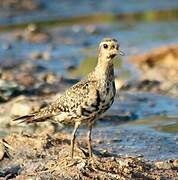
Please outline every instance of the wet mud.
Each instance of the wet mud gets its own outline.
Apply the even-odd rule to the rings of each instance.
[[[83,148],[76,147],[75,152],[75,156],[72,160],[69,155],[70,153],[70,143],[68,134],[61,132],[56,134],[45,133],[36,135],[15,135],[7,136],[1,144],[5,143],[5,148],[1,147],[0,152],[4,152],[4,156],[1,156],[1,160],[0,162],[1,168],[0,173],[0,177],[4,177],[7,179],[13,178],[20,179],[36,178],[49,179],[63,178],[68,179],[92,179],[90,178],[99,179],[174,179],[177,177],[178,163],[178,159],[166,161],[155,161],[157,162],[146,161],[141,157],[123,156],[119,156],[111,153],[101,152],[95,150],[95,154],[93,160],[87,158],[88,154],[86,149],[82,146],[86,145],[85,140],[80,141],[80,146]],[[7,155],[6,150],[8,153]]]

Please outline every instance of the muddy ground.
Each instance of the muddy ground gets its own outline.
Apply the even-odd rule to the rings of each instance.
[[[62,132],[54,134],[44,132],[37,135],[20,134],[22,135],[12,135],[5,138],[1,143],[0,153],[1,157],[0,165],[1,167],[0,174],[1,178],[12,179],[10,178],[23,179],[92,179],[160,179],[176,179],[178,176],[178,159],[166,161],[158,161],[154,162],[145,160],[141,157],[121,156],[107,152],[103,152],[95,151],[94,159],[89,161],[87,151],[84,147],[86,146],[86,142],[84,139],[80,140],[80,148],[75,148],[75,156],[73,160],[69,157],[70,151],[70,145],[69,134]]]

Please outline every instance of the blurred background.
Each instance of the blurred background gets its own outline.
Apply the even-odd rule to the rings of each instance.
[[[115,64],[116,84],[118,92],[115,102],[111,109],[102,119],[96,123],[97,131],[94,130],[94,137],[98,139],[105,139],[106,142],[96,145],[98,149],[106,149],[115,153],[126,154],[143,155],[149,159],[165,159],[178,157],[178,98],[178,13],[178,0],[125,0],[102,0],[98,1],[90,0],[80,0],[76,1],[68,0],[0,0],[0,110],[0,136],[3,137],[14,131],[13,117],[27,114],[44,106],[49,102],[56,93],[61,92],[83,77],[95,67],[97,58],[97,50],[99,42],[105,37],[112,37],[118,39],[121,50],[125,52],[125,56],[115,60]]]

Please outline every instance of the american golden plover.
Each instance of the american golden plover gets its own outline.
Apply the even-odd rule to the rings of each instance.
[[[80,81],[65,91],[65,93],[59,97],[56,101],[50,104],[46,107],[41,109],[37,112],[15,119],[16,120],[22,120],[22,122],[31,123],[43,121],[47,120],[51,118],[58,122],[66,124],[74,124],[74,128],[71,139],[71,156],[73,159],[74,145],[77,130],[82,123],[86,123],[88,126],[87,140],[88,146],[89,157],[92,157],[91,134],[93,124],[100,116],[102,114],[112,105],[116,91],[115,87],[113,61],[114,57],[118,54],[119,50],[119,45],[116,39],[110,38],[106,38],[101,41],[99,48],[99,52],[97,65],[94,70],[94,71],[89,74],[85,79]],[[120,51],[121,56],[122,52]]]

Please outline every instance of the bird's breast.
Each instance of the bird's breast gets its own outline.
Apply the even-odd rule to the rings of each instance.
[[[115,86],[115,84],[114,79],[113,81],[105,83],[106,84],[102,87],[104,88],[101,88],[100,93],[101,100],[100,105],[99,115],[100,114],[104,113],[108,108],[109,110],[109,107],[113,104],[116,91]]]
[[[87,121],[90,119],[95,119],[97,118],[107,110],[112,104],[113,103],[116,90],[115,89],[115,85],[114,81],[107,81],[109,82],[104,82],[96,89],[96,93],[95,95],[91,93],[89,97],[86,99],[78,106],[77,106],[73,109],[66,115],[66,113],[64,119],[69,119],[69,121],[73,121],[73,119],[79,119],[83,121]]]

